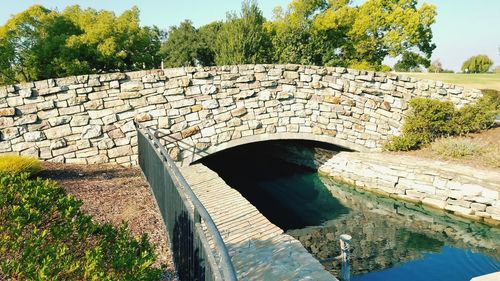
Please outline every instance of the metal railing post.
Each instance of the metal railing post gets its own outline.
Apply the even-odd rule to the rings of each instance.
[[[340,277],[341,281],[349,281],[350,279],[350,273],[351,251],[351,246],[352,238],[350,235],[346,234],[342,234],[340,237],[341,260],[341,275]]]

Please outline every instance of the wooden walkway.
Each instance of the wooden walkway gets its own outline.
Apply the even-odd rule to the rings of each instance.
[[[224,241],[227,246],[239,280],[338,280],[327,272],[323,267],[313,256],[309,254],[299,241],[288,235],[268,220],[249,202],[237,191],[229,186],[213,171],[201,164],[197,164],[179,169],[199,199],[208,211],[219,230]]]

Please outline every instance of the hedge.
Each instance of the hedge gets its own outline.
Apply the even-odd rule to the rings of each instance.
[[[125,224],[118,228],[105,224],[96,224],[80,210],[82,203],[69,195],[52,180],[31,179],[28,173],[10,174],[0,172],[0,280],[158,280],[160,276],[160,269],[152,267],[156,257],[152,246],[145,235],[139,238],[132,237]]]

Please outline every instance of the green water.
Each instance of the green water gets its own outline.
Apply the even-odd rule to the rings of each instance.
[[[340,265],[330,259],[340,253],[338,238],[343,233],[349,234],[353,237],[352,270],[353,280],[468,280],[472,277],[500,270],[500,230],[476,223],[427,210],[417,205],[399,202],[394,200],[356,191],[349,187],[340,185],[327,178],[321,177],[313,170],[291,164],[277,158],[270,157],[271,153],[265,145],[254,145],[233,149],[203,160],[203,163],[215,171],[231,186],[239,191],[273,223],[280,227],[299,240],[306,249],[319,260],[328,261],[323,263],[324,267],[337,277]]]

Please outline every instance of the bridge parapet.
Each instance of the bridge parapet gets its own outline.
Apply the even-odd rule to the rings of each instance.
[[[78,76],[0,87],[0,153],[10,152],[33,155],[45,160],[74,163],[118,163],[124,165],[137,165],[137,138],[133,123],[134,119],[142,124],[159,130],[172,158],[184,164],[232,146],[258,141],[277,139],[305,139],[321,141],[360,151],[378,150],[391,136],[399,134],[408,101],[413,97],[420,96],[452,101],[456,105],[461,106],[473,101],[480,96],[481,92],[435,81],[427,81],[393,74],[354,70],[337,67],[325,67],[290,65],[241,65],[201,68],[184,68]]]

